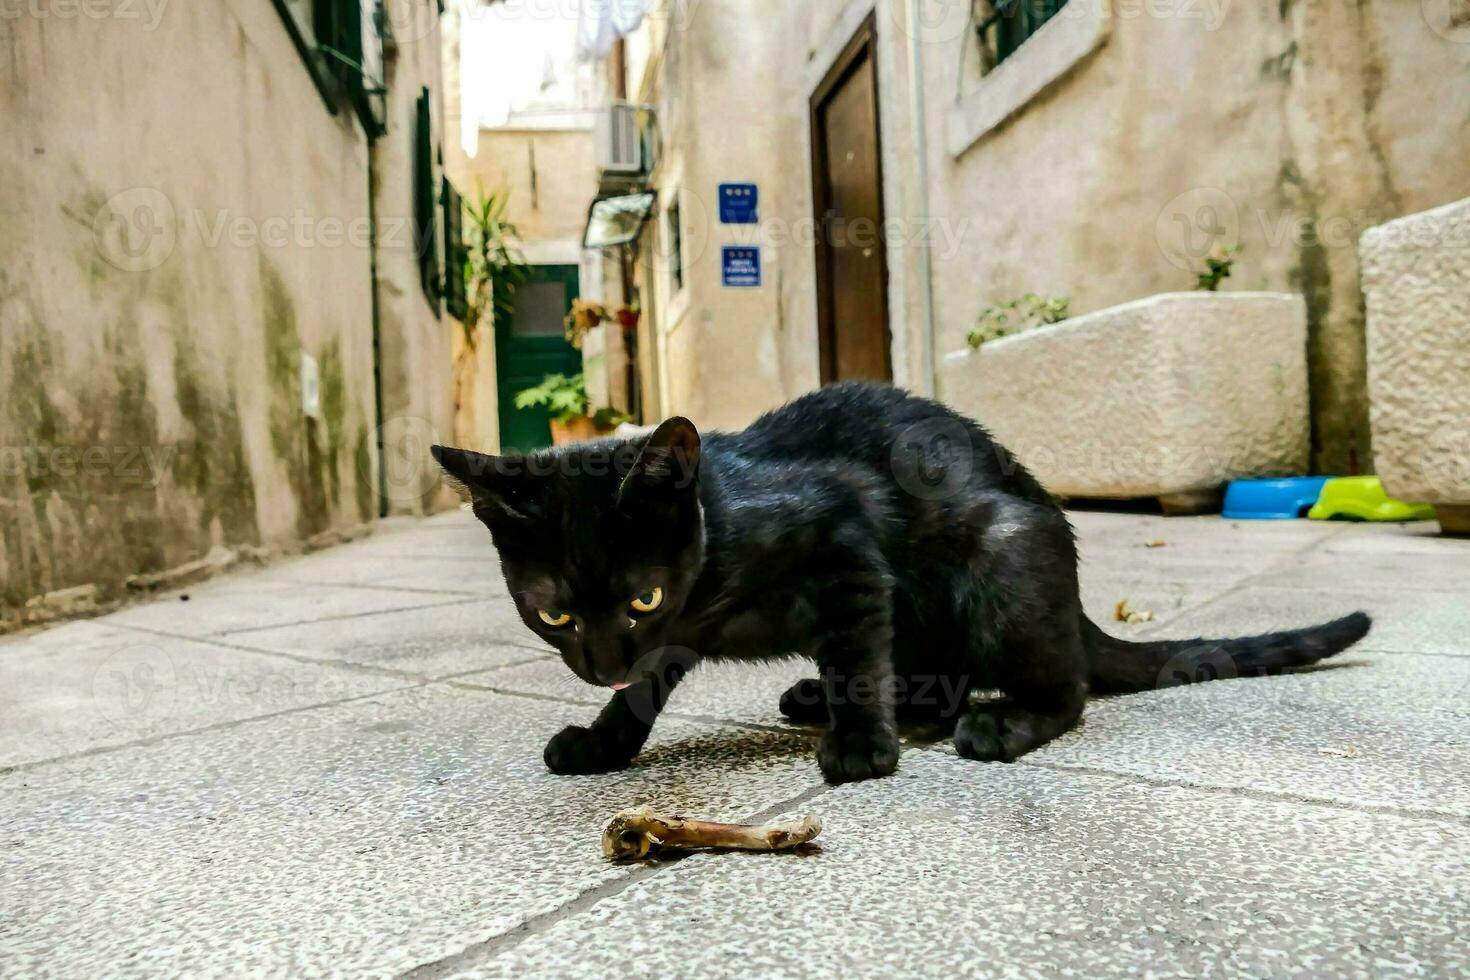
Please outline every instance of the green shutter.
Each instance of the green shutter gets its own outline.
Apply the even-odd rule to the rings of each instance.
[[[431,94],[429,88],[423,88],[416,102],[416,121],[413,176],[414,188],[414,242],[419,260],[422,288],[436,314],[440,309],[440,288],[441,280],[436,229],[436,183],[434,178],[432,128]]]
[[[457,320],[464,321],[468,315],[467,289],[465,277],[468,252],[464,241],[463,228],[463,218],[464,214],[462,197],[446,177],[442,181],[442,197],[444,216],[444,253],[445,257],[444,284],[445,307],[448,313]]]

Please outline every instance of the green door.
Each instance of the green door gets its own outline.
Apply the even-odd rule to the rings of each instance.
[[[529,279],[515,289],[515,314],[496,324],[496,348],[501,447],[504,452],[533,450],[550,444],[549,416],[544,408],[516,409],[513,399],[517,392],[536,385],[548,374],[574,375],[582,371],[581,353],[565,340],[564,319],[579,291],[579,270],[577,265],[531,265]]]

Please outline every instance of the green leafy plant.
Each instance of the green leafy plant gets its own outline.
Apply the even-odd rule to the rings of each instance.
[[[581,373],[571,376],[558,373],[545,376],[540,384],[520,391],[513,397],[516,408],[523,410],[535,407],[545,407],[550,415],[558,421],[567,422],[577,417],[586,415],[589,404],[585,382],[585,375]]]
[[[1223,280],[1229,278],[1232,274],[1234,261],[1240,250],[1239,246],[1232,245],[1222,249],[1217,253],[1205,258],[1205,269],[1197,275],[1196,291],[1218,291]]]
[[[528,279],[529,270],[517,245],[518,230],[507,218],[509,194],[506,190],[486,191],[478,185],[475,198],[465,202],[465,212],[468,219],[467,252],[464,269],[468,312],[464,322],[467,343],[473,348],[475,329],[487,315],[497,318],[513,316],[515,289]]]
[[[569,376],[559,373],[545,376],[540,384],[520,391],[514,397],[514,403],[517,409],[529,409],[535,407],[545,407],[552,418],[561,423],[568,423],[578,417],[590,415],[598,428],[609,428],[629,420],[628,416],[608,406],[591,413],[584,372]]]
[[[1020,298],[985,308],[979,315],[976,326],[967,336],[970,347],[978,349],[986,342],[1026,331],[1035,327],[1057,323],[1069,318],[1070,297],[1043,297],[1033,293],[1028,293]]]

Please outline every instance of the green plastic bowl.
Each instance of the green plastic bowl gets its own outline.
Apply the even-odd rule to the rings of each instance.
[[[1378,477],[1330,478],[1324,486],[1317,503],[1308,513],[1309,519],[1385,522],[1436,520],[1436,512],[1431,505],[1409,503],[1392,498],[1385,491]]]

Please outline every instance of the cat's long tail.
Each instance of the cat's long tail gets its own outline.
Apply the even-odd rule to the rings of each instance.
[[[1094,693],[1125,693],[1209,680],[1259,675],[1273,669],[1305,666],[1341,652],[1368,634],[1373,621],[1365,612],[1358,612],[1318,626],[1235,639],[1201,639],[1131,642],[1110,636],[1083,616],[1083,634],[1087,649],[1091,686]]]

